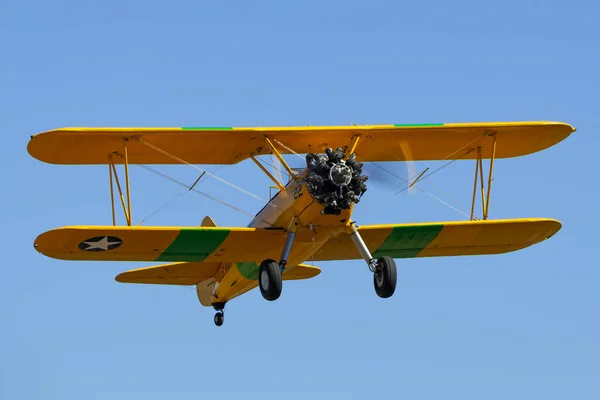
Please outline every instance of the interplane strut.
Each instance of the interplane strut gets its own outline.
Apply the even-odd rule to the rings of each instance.
[[[487,196],[486,194],[486,189],[484,184],[483,171],[482,151],[481,146],[477,146],[477,156],[473,189],[470,220],[475,220],[475,201],[477,186],[477,181],[479,177],[480,184],[482,209],[482,216],[483,220],[487,220],[489,215],[489,207],[493,177],[494,164],[496,152],[497,140],[496,134],[492,134],[493,139],[492,150],[492,154],[490,159],[489,176],[488,175]]]

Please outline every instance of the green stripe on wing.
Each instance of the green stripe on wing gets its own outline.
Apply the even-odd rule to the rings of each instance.
[[[404,226],[394,227],[388,237],[377,249],[373,254],[374,259],[383,256],[389,256],[393,258],[414,258],[436,238],[443,228],[444,224],[433,224],[424,226]]]
[[[183,228],[176,238],[169,246],[155,261],[180,261],[197,262],[202,261],[216,250],[220,246],[230,233],[230,230],[225,229],[219,230],[203,230],[191,228]]]

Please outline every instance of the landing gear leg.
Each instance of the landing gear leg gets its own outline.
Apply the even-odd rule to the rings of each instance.
[[[295,238],[296,233],[291,231],[287,233],[287,236],[286,241],[284,247],[279,265],[281,271],[282,273],[285,268],[286,263],[287,265],[287,259],[289,256],[291,249],[291,247]]]
[[[397,280],[397,271],[395,261],[390,257],[384,256],[375,261],[355,226],[353,222],[351,225],[352,232],[350,237],[363,258],[367,263],[369,268],[374,274],[374,287],[378,296],[382,298],[389,298],[394,294]]]
[[[282,274],[288,259],[295,236],[295,232],[289,231],[287,236],[280,262],[278,263],[271,259],[264,260],[260,265],[259,270],[259,278],[258,276],[260,290],[262,295],[266,300],[271,301],[278,299],[282,290]]]
[[[222,325],[224,321],[224,311],[225,303],[213,303],[213,308],[217,311],[214,317],[214,322],[216,326],[222,326]]]

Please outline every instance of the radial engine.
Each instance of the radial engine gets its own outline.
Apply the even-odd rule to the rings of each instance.
[[[341,210],[348,209],[354,204],[359,202],[361,197],[367,189],[366,183],[368,176],[362,174],[363,163],[357,160],[355,154],[351,154],[347,161],[345,154],[341,148],[333,149],[327,148],[325,154],[308,153],[306,159],[308,172],[305,179],[308,190],[314,199],[320,204],[325,206],[323,214],[339,215]]]

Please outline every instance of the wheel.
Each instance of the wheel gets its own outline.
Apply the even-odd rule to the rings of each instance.
[[[374,275],[374,285],[377,295],[382,298],[389,298],[394,294],[397,280],[397,273],[395,261],[390,256],[385,256],[378,259]]]
[[[224,314],[221,312],[217,312],[214,317],[214,322],[216,326],[222,326],[222,325],[224,321]]]
[[[263,297],[267,300],[271,301],[276,300],[280,296],[282,289],[282,274],[279,265],[275,260],[267,259],[260,264],[258,277],[260,290]]]

